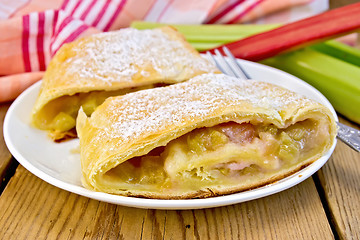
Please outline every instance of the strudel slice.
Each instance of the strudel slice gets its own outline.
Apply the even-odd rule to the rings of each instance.
[[[109,96],[121,95],[138,90],[171,84],[184,81],[202,73],[217,71],[214,65],[200,56],[198,52],[187,43],[182,35],[171,27],[163,27],[158,29],[150,30],[122,29],[118,31],[98,34],[77,40],[61,47],[49,64],[42,83],[41,90],[32,113],[32,122],[38,128],[49,131],[53,139],[57,140],[76,134],[74,130],[77,113],[81,105],[87,116]]]
[[[253,80],[244,81],[221,74],[203,74],[186,82],[161,88],[144,90],[122,96],[109,98],[89,117],[80,109],[77,125],[80,141],[81,160],[84,186],[92,190],[121,195],[165,199],[201,198],[237,192],[265,185],[290,175],[320,158],[333,144],[336,134],[336,125],[332,113],[323,105],[278,86]]]

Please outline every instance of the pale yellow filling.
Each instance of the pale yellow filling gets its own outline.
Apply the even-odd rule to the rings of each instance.
[[[323,147],[329,137],[329,132],[327,125],[307,120],[295,124],[285,129],[277,129],[274,125],[262,126],[255,126],[248,124],[227,123],[208,128],[202,128],[194,130],[160,148],[155,149],[145,156],[141,156],[128,160],[106,173],[104,177],[114,177],[126,184],[143,185],[151,185],[156,188],[161,189],[172,187],[176,184],[180,184],[184,188],[193,188],[208,187],[214,185],[234,183],[250,176],[254,177],[276,172],[294,165],[314,154],[318,149]]]
[[[114,91],[95,91],[84,93],[80,93],[70,96],[68,95],[57,98],[45,105],[33,118],[33,122],[34,126],[40,129],[44,130],[48,130],[52,135],[56,135],[58,133],[66,132],[74,128],[76,124],[76,117],[81,106],[85,113],[89,116],[94,112],[96,108],[104,102],[106,98],[113,96],[123,95],[127,93],[150,88],[154,88],[154,85],[147,85],[147,86],[123,89]]]

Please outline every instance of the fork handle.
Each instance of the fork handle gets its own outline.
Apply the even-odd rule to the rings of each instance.
[[[346,144],[355,150],[355,151],[360,152],[360,131],[356,129],[350,127],[338,122],[337,124],[338,126],[338,132],[337,137]]]

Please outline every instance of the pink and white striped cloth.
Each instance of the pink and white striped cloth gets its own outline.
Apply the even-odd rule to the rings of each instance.
[[[73,0],[65,0],[59,10],[47,10],[43,12],[34,12],[23,16],[23,25],[22,48],[25,72],[40,71],[44,71],[51,58],[63,44],[73,41],[86,31],[90,33],[109,30],[110,26],[114,23],[115,19],[121,11],[127,0],[100,1],[94,0],[75,1]],[[35,52],[31,53],[33,49]]]
[[[207,24],[219,23],[226,24],[231,24],[236,23],[240,20],[248,13],[257,6],[261,4],[264,0],[236,0],[234,1],[230,1],[226,4],[223,5],[216,13],[209,17],[206,21]]]
[[[265,20],[264,16],[271,16],[271,13],[282,10],[293,11],[294,6],[306,6],[311,9],[311,5],[315,2],[324,2],[323,6],[327,7],[327,0],[186,0],[50,0],[46,1],[38,0],[1,0],[0,6],[0,102],[12,100],[26,88],[41,78],[51,58],[63,44],[70,42],[80,37],[104,31],[110,31],[129,26],[133,20],[145,20],[154,22],[199,24],[204,23],[224,23],[229,24]],[[283,15],[282,22],[292,21],[295,15]],[[315,14],[326,9],[317,8],[309,14]]]

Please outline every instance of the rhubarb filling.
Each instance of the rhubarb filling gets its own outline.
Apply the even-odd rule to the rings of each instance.
[[[104,102],[106,98],[113,96],[117,96],[145,89],[157,87],[158,86],[163,86],[159,84],[157,85],[154,84],[140,87],[129,88],[113,91],[94,91],[83,93],[79,93],[72,95],[68,95],[62,96],[51,101],[42,108],[33,119],[34,126],[40,129],[49,131],[49,135],[56,141],[68,136],[76,137],[75,127],[78,111],[81,106],[88,117],[94,112],[96,108]]]
[[[179,189],[186,190],[223,185],[230,185],[240,181],[256,181],[262,178],[279,172],[283,169],[287,169],[316,154],[330,139],[328,125],[312,120],[305,120],[281,129],[271,124],[267,125],[229,122],[210,127],[199,128],[169,142],[166,146],[155,148],[146,155],[131,158],[102,175],[104,181],[119,188],[125,187],[130,184],[135,188],[153,190]],[[119,181],[109,181],[115,178]]]

